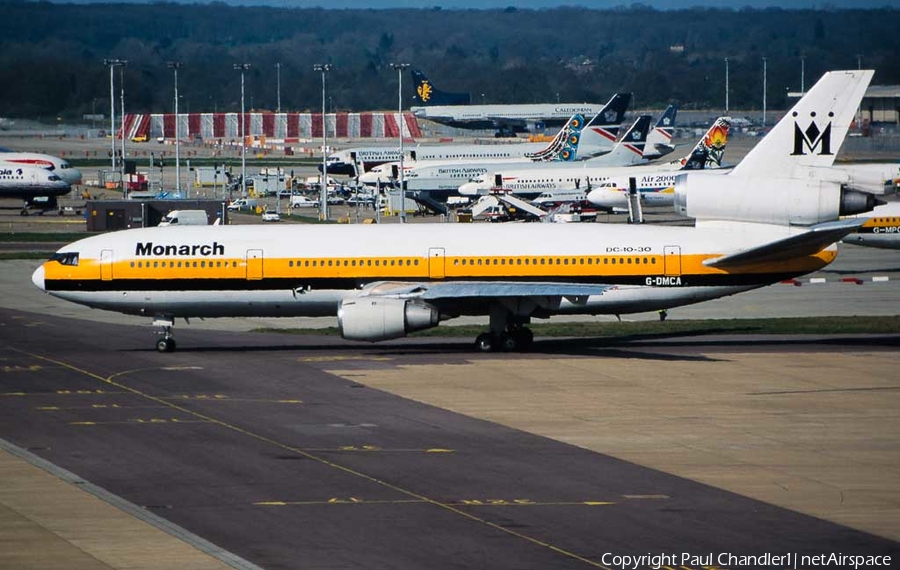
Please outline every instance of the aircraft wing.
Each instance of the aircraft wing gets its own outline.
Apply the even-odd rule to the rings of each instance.
[[[488,298],[583,297],[591,295],[598,295],[614,287],[613,285],[544,282],[491,281],[440,281],[424,283],[414,283],[381,284],[374,287],[369,295],[415,298],[431,301],[471,300]]]
[[[805,255],[812,255],[831,244],[836,242],[853,232],[866,222],[866,218],[829,222],[812,226],[809,231],[772,242],[746,250],[716,258],[707,260],[703,262],[705,266],[728,269],[738,266],[762,263],[776,262]]]

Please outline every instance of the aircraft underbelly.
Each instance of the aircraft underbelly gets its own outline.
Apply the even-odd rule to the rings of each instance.
[[[335,316],[340,299],[348,292],[335,290],[297,292],[290,290],[247,290],[243,291],[69,291],[53,293],[67,300],[95,308],[139,315],[171,314],[180,317],[208,317],[239,316],[272,317],[321,316]]]

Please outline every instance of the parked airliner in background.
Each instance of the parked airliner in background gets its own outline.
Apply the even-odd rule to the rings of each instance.
[[[608,177],[594,185],[587,195],[587,199],[592,205],[606,210],[627,209],[630,179],[635,179],[636,188],[642,207],[673,207],[676,177],[684,170],[708,169],[722,173],[727,171],[720,169],[726,145],[730,123],[728,118],[723,117],[716,120],[687,158],[654,168],[647,167],[639,170],[633,169],[620,169],[608,172]],[[693,168],[692,157],[704,157],[696,163],[704,162],[700,168]]]
[[[644,149],[643,158],[647,161],[656,160],[673,152],[675,147],[672,141],[674,135],[675,121],[677,114],[677,107],[671,103],[664,111],[657,121],[653,129],[648,135],[646,144]]]
[[[22,213],[27,215],[27,207],[31,204],[39,205],[43,209],[56,207],[56,198],[71,191],[70,185],[59,177],[56,173],[41,166],[34,166],[4,163],[0,163],[0,198],[12,198],[21,199],[25,201]]]
[[[410,107],[413,114],[420,119],[425,119],[456,128],[479,130],[495,129],[500,134],[511,134],[517,132],[542,133],[546,127],[557,127],[562,125],[573,115],[578,114],[588,117],[593,117],[603,109],[602,105],[582,103],[473,105],[462,103],[443,103],[447,97],[446,93],[437,89],[434,85],[421,71],[411,70],[415,92],[413,99],[418,106]]]
[[[891,202],[878,206],[868,213],[858,215],[859,218],[867,218],[864,224],[858,229],[843,239],[843,243],[886,249],[900,249],[900,202]]]
[[[465,144],[420,145],[407,149],[403,162],[472,161],[520,160],[525,161],[548,160],[545,155],[554,150],[553,146],[558,142],[556,138],[550,143]],[[599,155],[611,150],[631,99],[631,93],[616,93],[597,115],[589,120],[588,125],[593,131],[600,131],[603,135],[594,135],[589,142],[579,142],[580,153],[564,160],[570,160]],[[399,163],[400,155],[398,147],[362,147],[342,150],[329,156],[327,160],[328,173],[360,176],[384,164]],[[376,173],[376,178],[387,179],[384,175],[391,167]],[[566,132],[565,124],[556,136],[557,138]]]
[[[62,180],[71,185],[81,184],[82,180],[82,175],[79,170],[71,166],[69,162],[61,158],[50,155],[38,153],[34,153],[18,152],[7,149],[0,149],[0,166],[7,164],[41,167],[54,173]]]
[[[534,340],[527,323],[556,314],[616,314],[655,311],[735,294],[821,269],[836,257],[836,242],[862,225],[863,220],[838,218],[871,210],[874,199],[817,176],[817,170],[842,143],[873,71],[827,72],[751,152],[731,175],[697,177],[720,183],[715,196],[689,174],[681,181],[690,193],[689,205],[700,214],[696,227],[593,224],[450,224],[234,226],[196,226],[134,229],[89,237],[63,247],[33,273],[32,283],[54,296],[95,308],[151,317],[162,332],[155,347],[160,351],[175,350],[172,331],[176,317],[267,316],[336,316],[344,339],[374,341],[398,338],[461,315],[490,315],[490,328],[475,340],[479,351],[527,349]]]
[[[624,178],[626,186],[629,177],[651,177],[658,174],[669,175],[669,183],[674,183],[674,175],[679,171],[688,171],[720,167],[727,141],[727,122],[720,117],[686,157],[664,164],[652,164],[616,167],[601,165],[595,167],[596,161],[590,160],[574,164],[514,165],[488,172],[459,187],[459,194],[466,196],[485,195],[497,190],[508,191],[519,196],[528,197],[535,196],[543,192],[584,188],[589,194],[612,180]],[[646,190],[659,186],[648,179],[653,184],[643,186]],[[636,158],[639,153],[623,150]],[[609,190],[615,190],[619,184],[615,184]],[[609,207],[621,207],[618,203]],[[595,194],[595,199],[601,195]]]
[[[461,184],[500,168],[515,168],[519,166],[586,163],[593,164],[597,161],[614,164],[627,164],[640,161],[650,122],[649,116],[643,116],[638,118],[611,152],[585,161],[568,162],[564,160],[544,162],[533,162],[517,160],[499,161],[442,163],[436,162],[417,164],[405,174],[405,185],[408,190],[428,191],[433,198],[443,201],[451,195],[457,194]],[[576,138],[575,143],[565,145],[559,152],[568,152],[576,156],[581,150],[578,132],[573,131],[570,135],[564,136],[563,140]]]

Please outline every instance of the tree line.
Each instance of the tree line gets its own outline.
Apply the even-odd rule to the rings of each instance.
[[[774,110],[787,107],[787,91],[800,91],[802,71],[807,89],[827,70],[862,67],[876,69],[874,84],[900,84],[900,10],[891,8],[858,10],[709,9],[704,7],[661,12],[639,4],[605,11],[579,8],[480,10],[405,9],[379,10],[341,10],[230,6],[219,2],[207,4],[55,4],[44,2],[0,1],[0,72],[5,79],[0,95],[0,114],[7,117],[74,121],[89,113],[109,113],[109,69],[101,63],[106,57],[129,60],[124,72],[127,111],[158,114],[173,111],[173,74],[166,62],[183,62],[179,75],[180,112],[231,112],[240,111],[240,74],[232,68],[235,63],[252,64],[245,76],[247,109],[276,110],[280,63],[281,106],[284,111],[321,110],[322,81],[313,64],[330,62],[326,88],[326,106],[333,111],[385,110],[397,107],[398,75],[388,64],[403,62],[425,71],[439,89],[471,93],[473,103],[604,102],[616,91],[633,91],[635,108],[661,107],[672,101],[687,109],[718,109],[725,105],[725,61],[728,57],[730,109],[758,109],[762,106],[763,58],[766,62],[767,105]],[[412,87],[408,73],[403,77],[404,107],[411,105]]]

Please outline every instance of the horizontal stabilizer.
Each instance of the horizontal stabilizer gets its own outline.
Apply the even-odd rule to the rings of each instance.
[[[858,228],[867,220],[863,219],[850,219],[824,223],[811,227],[809,231],[795,235],[750,249],[721,257],[707,260],[703,262],[706,266],[724,269],[731,269],[739,266],[782,261],[815,254],[831,244],[838,241]]]

